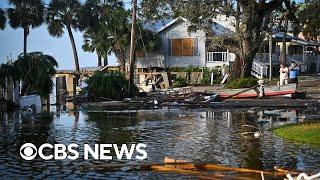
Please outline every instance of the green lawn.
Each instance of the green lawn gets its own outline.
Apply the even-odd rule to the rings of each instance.
[[[318,123],[303,123],[299,124],[287,125],[281,126],[274,129],[273,130],[274,133],[279,136],[288,140],[306,144],[320,146],[320,122],[316,122]]]

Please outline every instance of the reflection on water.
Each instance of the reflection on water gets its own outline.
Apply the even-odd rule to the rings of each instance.
[[[143,162],[163,162],[164,156],[191,161],[195,163],[215,163],[230,166],[269,170],[275,166],[279,166],[300,171],[316,172],[320,170],[320,148],[294,144],[279,138],[270,132],[270,128],[282,124],[308,121],[309,114],[314,118],[314,113],[307,113],[300,110],[255,110],[257,109],[232,111],[205,109],[169,109],[113,112],[109,111],[102,112],[88,111],[68,111],[62,108],[54,110],[53,116],[41,117],[35,117],[17,112],[1,114],[0,143],[0,177],[27,177],[44,178],[48,177],[61,178],[85,178],[89,177],[93,178],[104,177],[114,178],[121,177],[130,179],[134,178],[139,179],[143,177],[155,177],[159,178],[168,177],[181,177],[181,175],[171,174],[164,174],[147,171],[129,171],[124,168],[114,171],[93,168],[97,165],[113,163],[132,163],[137,160],[107,161],[77,159],[73,161],[69,160],[62,160],[58,161],[52,160],[44,161],[38,158],[31,161],[23,161],[19,154],[19,149],[22,144],[30,142],[38,146],[44,143],[60,143],[65,144],[76,143],[80,145],[80,158],[82,153],[81,144],[94,144],[109,143],[124,144],[143,143],[147,144],[148,158]],[[240,133],[251,131],[257,131],[257,129],[262,132],[262,137],[256,138],[252,135],[244,137]]]

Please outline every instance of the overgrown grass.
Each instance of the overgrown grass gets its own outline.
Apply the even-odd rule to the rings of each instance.
[[[258,85],[258,79],[256,78],[250,77],[248,78],[243,78],[232,80],[231,81],[227,83],[225,87],[230,89],[245,88],[249,88],[253,86]]]
[[[320,122],[316,122],[314,123],[304,123],[287,125],[281,126],[274,129],[273,130],[274,133],[280,137],[284,138],[288,140],[306,144],[320,146]]]

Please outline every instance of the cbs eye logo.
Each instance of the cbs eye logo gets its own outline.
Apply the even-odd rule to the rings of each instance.
[[[31,160],[35,158],[37,154],[37,149],[35,145],[31,143],[25,143],[25,144],[21,146],[20,151],[20,155],[23,159],[27,160]]]

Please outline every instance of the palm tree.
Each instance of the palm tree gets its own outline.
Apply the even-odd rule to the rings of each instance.
[[[26,95],[31,94],[36,92],[38,94],[42,97],[48,97],[48,96],[52,89],[53,85],[51,78],[56,73],[56,69],[55,69],[58,65],[56,60],[52,57],[44,54],[40,52],[31,52],[33,53],[21,54],[19,55],[17,61],[15,61],[13,67],[15,71],[15,75],[19,77],[23,84],[21,91],[21,95]]]
[[[109,30],[114,28],[109,26],[110,22],[112,19],[112,14],[118,10],[119,8],[123,8],[123,2],[115,0],[110,1],[94,0],[87,0],[82,9],[82,15],[87,18],[82,22],[89,22],[86,24],[87,28],[83,36],[84,38],[84,43],[82,47],[84,51],[92,52],[96,52],[98,56],[98,66],[101,66],[102,62],[101,61],[103,57],[105,64],[108,64],[107,59],[108,54],[111,52],[111,41],[112,37]]]
[[[81,3],[77,0],[52,0],[49,4],[48,8],[47,9],[46,21],[48,25],[48,31],[50,35],[57,37],[61,37],[64,33],[64,28],[66,28],[71,42],[73,53],[75,64],[75,68],[77,73],[79,73],[80,72],[78,56],[72,29],[77,30],[83,30],[83,26],[81,24],[81,17],[80,13],[81,9]]]
[[[6,24],[6,20],[5,11],[2,9],[0,9],[0,29],[3,30],[4,29]]]
[[[113,36],[111,43],[112,47],[112,51],[115,55],[117,57],[121,72],[125,72],[125,65],[127,57],[128,48],[130,43],[130,28],[131,28],[128,20],[129,12],[127,11],[123,8],[118,8],[120,9],[115,10],[111,15],[109,26],[109,33],[112,38]]]
[[[105,63],[103,64],[106,65],[108,64],[107,60],[108,54],[111,50],[111,39],[108,35],[107,31],[103,31],[103,29],[105,28],[101,27],[100,31],[94,31],[91,29],[87,29],[83,35],[84,41],[84,45],[83,43],[82,48],[84,51],[91,52],[96,52],[96,53],[98,57],[98,66],[101,66],[102,64],[102,57]]]
[[[6,89],[7,85],[7,81],[11,79],[14,75],[14,73],[12,65],[8,64],[3,64],[5,63],[1,64],[0,65],[0,104],[1,102],[1,100],[4,99],[3,94],[3,89]],[[1,111],[1,107],[0,108]],[[1,106],[1,104],[0,105]]]
[[[7,11],[9,19],[9,22],[12,28],[16,29],[19,28],[23,28],[24,32],[24,54],[28,53],[27,52],[27,37],[29,34],[30,27],[33,28],[40,26],[43,22],[44,10],[44,5],[42,1],[43,0],[9,0],[9,5],[14,7],[13,8],[9,8]]]
[[[0,75],[1,73],[0,80],[0,87],[1,87],[5,87],[7,78],[11,78],[15,79],[14,74],[15,76],[14,70],[12,65],[6,64],[1,64],[0,67]],[[1,91],[1,88],[0,89]]]
[[[119,1],[105,1],[101,4],[101,0],[88,0],[82,9],[82,14],[84,14],[87,19],[83,22],[91,22],[86,24],[87,28],[84,34],[84,42],[83,49],[86,51],[92,52],[96,51],[98,58],[98,63],[101,57],[106,58],[109,52],[113,52],[117,58],[120,67],[120,71],[124,73],[125,71],[125,66],[127,50],[130,40],[130,26],[128,17],[129,13],[124,9],[124,5]]]

